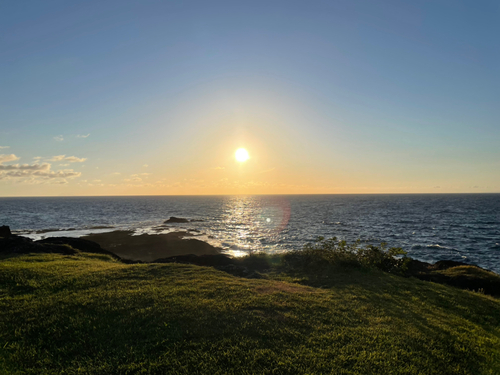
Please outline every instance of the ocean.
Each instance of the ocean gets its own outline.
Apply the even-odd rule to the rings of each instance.
[[[163,233],[182,230],[223,249],[227,253],[238,256],[254,251],[279,252],[300,248],[319,237],[335,237],[349,241],[360,239],[370,244],[386,243],[390,246],[401,247],[413,258],[432,263],[441,260],[454,260],[472,264],[500,273],[500,194],[423,194],[419,195],[293,195],[271,196],[165,196],[0,198],[0,225],[9,225],[12,230],[35,239],[51,236],[76,236],[120,229],[130,229],[137,233]],[[194,221],[158,227],[171,216],[186,218]]]

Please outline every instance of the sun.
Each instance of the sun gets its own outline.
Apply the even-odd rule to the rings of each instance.
[[[244,162],[248,160],[249,159],[249,155],[246,149],[244,148],[238,148],[235,153],[235,157],[238,162]]]

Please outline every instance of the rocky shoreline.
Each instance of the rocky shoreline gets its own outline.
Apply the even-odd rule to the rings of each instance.
[[[161,258],[194,254],[195,255],[216,255],[221,253],[221,249],[213,246],[203,241],[189,237],[185,232],[174,232],[163,234],[149,234],[133,235],[133,231],[125,231],[119,230],[117,231],[94,234],[81,237],[81,239],[88,240],[98,244],[103,248],[125,259],[146,262],[153,262]]]
[[[35,253],[57,253],[67,255],[72,255],[83,252],[108,255],[124,263],[183,263],[214,267],[218,269],[240,277],[259,278],[266,269],[266,262],[249,262],[242,258],[234,258],[221,253],[221,249],[199,240],[190,238],[185,240],[186,232],[175,232],[154,235],[144,234],[134,236],[132,231],[118,231],[88,235],[80,238],[62,237],[51,237],[35,241],[29,238],[18,235],[12,234],[9,227],[3,225],[0,229],[0,256]],[[478,291],[491,295],[500,297],[500,276],[492,272],[477,266],[454,261],[439,261],[433,264],[410,259],[404,276],[453,286],[463,289]]]

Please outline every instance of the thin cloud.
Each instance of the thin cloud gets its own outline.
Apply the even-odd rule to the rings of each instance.
[[[8,177],[17,178],[27,178],[38,177],[44,179],[69,178],[73,178],[81,176],[81,172],[76,172],[72,170],[52,171],[50,169],[50,165],[44,165],[44,170],[39,168],[43,166],[28,166],[24,165],[19,167],[18,169],[0,172],[0,180]]]
[[[75,136],[78,138],[86,138],[90,136],[90,133],[85,135],[79,135],[81,134]]]
[[[65,155],[59,155],[55,156],[51,157],[53,158],[48,159],[48,161],[62,161],[65,157]]]
[[[24,171],[28,170],[35,171],[39,171],[50,170],[51,165],[47,163],[42,163],[44,164],[32,164],[34,165],[25,164],[19,165],[21,164],[7,165],[0,165],[0,171]]]
[[[66,155],[56,155],[58,156],[54,156],[51,158],[47,160],[50,161],[67,161],[71,163],[79,163],[83,162],[87,160],[87,158],[79,158],[75,156],[70,156],[66,157]]]
[[[10,148],[10,146],[0,146],[0,149],[6,149]]]
[[[60,142],[64,141],[64,137],[62,135],[58,135],[58,136],[53,137],[53,139],[59,142]]]
[[[72,170],[65,170],[63,171],[46,171],[48,172],[43,171],[35,172],[34,175],[37,176],[49,178],[72,178],[81,176],[81,172],[75,172]]]
[[[143,167],[146,168],[150,165],[147,164],[144,164]]]
[[[3,154],[1,155],[0,156],[0,164],[7,162],[19,160],[19,157],[15,156],[17,155],[12,154],[6,155],[8,154]]]
[[[72,169],[67,169],[55,171],[51,170],[51,163],[19,164],[14,164],[4,165],[4,163],[20,159],[16,155],[12,154],[9,155],[0,155],[0,180],[7,179],[21,179],[17,182],[32,184],[43,183],[43,180],[53,180],[49,183],[67,183],[64,179],[69,178],[73,178],[81,176],[81,172],[76,172]],[[60,158],[60,156],[55,158]]]
[[[86,158],[79,158],[74,156],[70,156],[63,159],[71,163],[79,163],[84,162],[88,159]]]

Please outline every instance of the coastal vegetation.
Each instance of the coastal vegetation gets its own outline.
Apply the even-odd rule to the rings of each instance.
[[[175,262],[126,264],[111,254],[82,252],[67,246],[66,254],[56,253],[4,254],[0,262],[0,369],[5,373],[49,374],[54,373],[132,374],[139,373],[204,374],[285,374],[308,373],[375,374],[498,374],[500,370],[500,300],[482,293],[401,276],[408,264],[404,257],[394,258],[389,251],[376,247],[347,251],[352,245],[332,240],[322,240],[298,252],[272,256],[259,254],[216,268]],[[435,271],[444,273],[465,272],[459,266]]]

